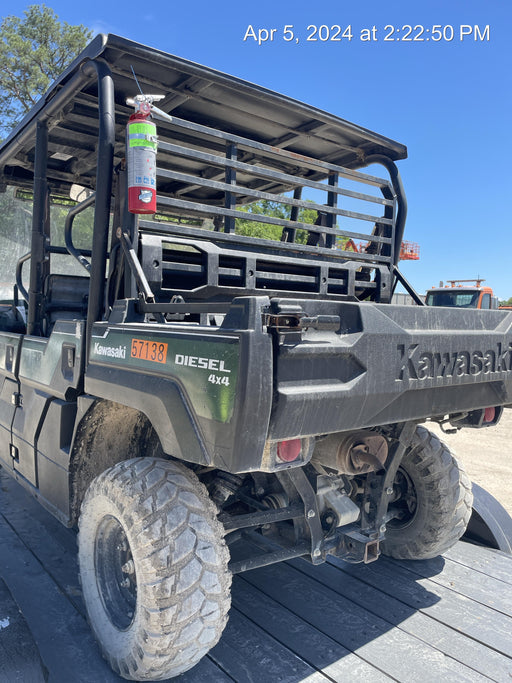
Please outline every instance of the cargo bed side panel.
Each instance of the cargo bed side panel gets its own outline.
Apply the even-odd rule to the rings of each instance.
[[[140,410],[147,416],[157,433],[165,452],[186,461],[231,471],[246,471],[259,469],[267,435],[272,401],[272,339],[262,328],[259,304],[251,317],[259,322],[259,329],[249,324],[243,329],[225,331],[221,328],[189,326],[118,324],[99,323],[94,326],[85,381],[86,392],[96,397],[113,401]],[[237,305],[232,305],[231,320]],[[245,306],[240,304],[239,309],[244,312]]]

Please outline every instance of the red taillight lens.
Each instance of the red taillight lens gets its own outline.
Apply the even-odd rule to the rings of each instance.
[[[496,414],[496,410],[495,407],[489,407],[485,409],[483,422],[486,424],[487,423],[492,423],[495,419]]]
[[[293,440],[280,441],[277,445],[277,455],[280,460],[284,462],[291,462],[295,460],[300,456],[301,452],[302,445],[300,439],[291,439]]]

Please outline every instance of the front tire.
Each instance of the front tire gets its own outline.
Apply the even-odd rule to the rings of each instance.
[[[180,463],[153,458],[138,458],[122,462],[104,472],[91,483],[82,504],[79,528],[79,558],[81,583],[89,621],[104,655],[115,671],[125,678],[140,681],[160,680],[179,675],[194,666],[218,641],[226,624],[230,601],[231,576],[227,568],[229,556],[223,537],[223,529],[216,517],[216,510],[204,487],[190,470]]]
[[[424,427],[417,426],[411,446],[407,449],[397,473],[393,486],[395,499],[388,508],[397,516],[388,522],[385,539],[381,545],[383,554],[399,559],[428,559],[443,553],[455,544],[465,531],[472,513],[472,500],[471,483],[464,470],[454,457],[447,445]]]

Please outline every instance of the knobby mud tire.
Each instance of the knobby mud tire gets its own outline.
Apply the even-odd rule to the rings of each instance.
[[[380,546],[383,554],[399,559],[428,559],[438,556],[453,546],[464,533],[472,513],[472,502],[471,481],[446,444],[424,427],[417,426],[412,443],[406,452],[399,469],[397,477],[408,482],[413,491],[408,491],[416,498],[416,508],[403,520],[392,520],[388,523],[385,540]]]
[[[122,462],[107,470],[92,482],[83,501],[79,527],[79,559],[81,583],[89,622],[104,655],[114,670],[125,678],[139,681],[160,680],[176,676],[191,668],[218,642],[226,624],[230,601],[231,576],[228,569],[229,554],[223,538],[223,529],[216,517],[217,511],[206,491],[193,472],[180,463],[152,458],[138,458]]]

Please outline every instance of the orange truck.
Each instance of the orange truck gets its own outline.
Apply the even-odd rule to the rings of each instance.
[[[448,280],[446,286],[441,283],[439,287],[433,287],[427,291],[425,303],[429,306],[439,306],[465,308],[488,309],[498,309],[498,299],[494,294],[492,288],[481,285],[486,280],[480,279],[474,279],[472,280]]]

